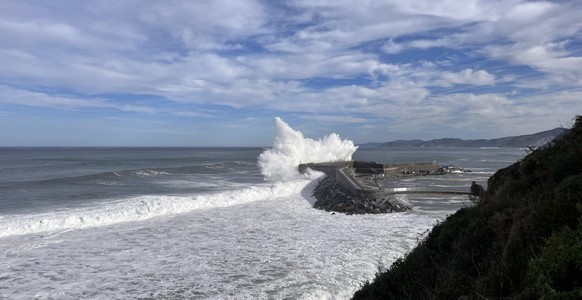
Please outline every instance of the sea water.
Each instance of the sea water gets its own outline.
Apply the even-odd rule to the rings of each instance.
[[[300,175],[295,171],[297,163],[324,160],[360,159],[391,163],[436,161],[445,165],[452,164],[473,172],[439,176],[402,178],[396,183],[404,187],[435,187],[468,188],[472,180],[484,184],[493,172],[520,159],[525,153],[518,149],[445,149],[423,148],[391,149],[358,149],[349,141],[332,134],[319,140],[310,140],[277,119],[277,136],[272,148],[0,148],[0,299],[347,299],[364,283],[413,248],[435,223],[462,207],[472,205],[466,196],[399,195],[400,200],[410,202],[414,208],[409,212],[378,215],[342,215],[313,209],[311,193],[321,174]]]

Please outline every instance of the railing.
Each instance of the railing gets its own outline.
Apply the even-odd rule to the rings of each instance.
[[[447,194],[464,195],[468,195],[471,194],[467,191],[461,191],[455,190],[457,191],[449,190],[439,190],[428,188],[415,188],[406,187],[402,188],[388,188],[384,189],[384,193],[387,195],[406,194]]]

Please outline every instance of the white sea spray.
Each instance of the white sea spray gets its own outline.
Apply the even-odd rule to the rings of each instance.
[[[299,131],[293,129],[281,119],[275,117],[276,135],[272,148],[265,151],[259,156],[258,164],[265,179],[272,181],[285,181],[295,179],[300,176],[297,168],[300,163],[314,163],[321,162],[351,160],[357,148],[351,140],[342,140],[338,134],[332,133],[318,140],[307,138]]]

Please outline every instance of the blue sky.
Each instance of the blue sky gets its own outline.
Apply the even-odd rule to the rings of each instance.
[[[571,124],[573,117],[582,112],[582,2],[578,1],[359,1],[336,0],[254,1],[169,1],[59,0],[49,1],[2,0],[0,6],[0,146],[269,146],[274,138],[273,118],[278,116],[309,137],[316,138],[335,132],[358,143],[402,139],[427,139],[447,137],[486,138],[532,133]]]

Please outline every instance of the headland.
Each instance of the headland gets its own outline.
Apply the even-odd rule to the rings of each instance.
[[[373,281],[367,283],[354,295],[353,299],[582,299],[582,116],[577,116],[573,127],[566,134],[535,150],[514,164],[499,170],[488,180],[487,189],[475,205],[461,209],[434,227],[430,233],[405,257],[396,261],[386,272],[379,273]]]

